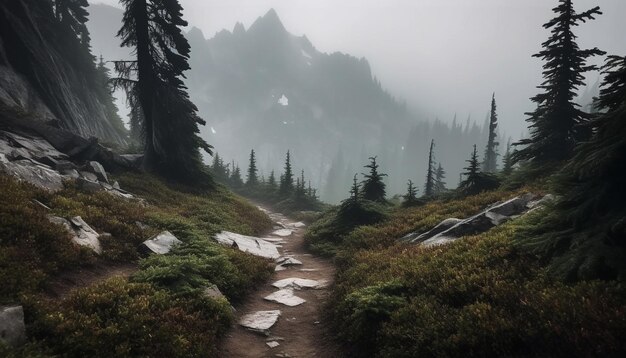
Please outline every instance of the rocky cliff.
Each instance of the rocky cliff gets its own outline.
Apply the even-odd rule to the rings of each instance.
[[[107,108],[106,98],[102,94],[103,89],[90,79],[90,75],[84,67],[76,66],[74,60],[77,55],[74,51],[72,42],[62,41],[57,30],[58,23],[53,14],[51,2],[47,0],[12,0],[0,2],[0,117],[0,121],[5,119],[2,113],[19,113],[24,120],[45,122],[85,137],[95,136],[106,142],[121,144],[126,141],[125,129],[119,118],[111,115]]]

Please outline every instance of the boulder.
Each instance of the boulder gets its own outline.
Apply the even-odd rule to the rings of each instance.
[[[22,306],[9,306],[7,307],[0,307],[0,343],[13,347],[17,347],[27,342],[26,341],[26,330],[24,320],[24,312]]]
[[[277,249],[276,245],[259,238],[248,236],[238,234],[226,231],[222,231],[213,238],[220,244],[237,248],[241,251],[249,253],[253,255],[262,257],[274,260],[280,257],[280,255]]]
[[[72,234],[72,241],[81,246],[89,248],[97,254],[101,254],[102,250],[99,238],[100,235],[94,230],[79,216],[73,217],[69,220],[60,217],[50,216],[48,218],[50,222],[60,225],[65,226],[68,231]]]
[[[106,172],[102,165],[99,162],[95,161],[89,161],[87,165],[91,172],[95,174],[98,180],[105,183],[108,183],[108,177]]]
[[[94,192],[104,190],[104,189],[100,184],[99,182],[95,181],[93,181],[82,176],[78,178],[77,177],[76,182],[78,186],[81,190]]]
[[[282,237],[287,237],[291,235],[292,235],[293,231],[289,229],[278,229],[271,233],[272,235]]]
[[[164,231],[150,239],[143,242],[140,247],[140,250],[146,253],[165,254],[169,253],[173,247],[183,243],[168,231]]]
[[[79,173],[81,177],[88,180],[92,182],[98,182],[98,176],[94,173],[89,171],[81,170]]]
[[[68,170],[62,170],[61,173],[64,176],[75,180],[79,178],[80,176],[79,172],[75,169],[70,169]]]
[[[59,173],[42,164],[41,164],[29,159],[23,159],[15,161],[8,161],[5,155],[3,158],[0,162],[0,171],[13,176],[36,186],[52,192],[62,190],[64,186],[63,182],[66,178]]]
[[[239,320],[239,324],[244,327],[250,330],[260,333],[266,334],[271,327],[277,322],[281,314],[281,310],[270,310],[268,311],[258,311],[244,316]]]
[[[275,292],[263,298],[266,300],[275,302],[291,307],[297,306],[306,302],[307,301],[303,299],[294,295],[294,290],[291,288],[286,288]]]
[[[326,282],[322,280],[320,281],[310,279],[296,278],[286,278],[272,283],[272,286],[280,289],[289,288],[299,289],[306,288],[318,289],[326,286]]]
[[[461,219],[453,218],[449,218],[442,221],[436,226],[431,230],[421,234],[417,232],[410,233],[399,240],[402,241],[414,243],[423,241],[450,228],[455,225],[464,220]]]
[[[306,224],[302,222],[296,222],[288,225],[291,227],[294,228],[298,229],[296,228],[302,228],[306,227]]]
[[[222,299],[227,300],[226,296],[224,296],[217,286],[213,283],[212,285],[206,288],[205,287],[204,293],[203,291],[204,296],[214,299]]]

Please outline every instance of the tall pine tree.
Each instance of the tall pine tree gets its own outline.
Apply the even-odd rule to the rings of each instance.
[[[541,224],[525,233],[523,243],[537,250],[552,260],[552,272],[569,280],[598,278],[626,280],[626,204],[626,139],[626,57],[609,56],[603,71],[606,75],[601,88],[600,96],[595,105],[602,113],[591,122],[592,138],[578,147],[576,154],[556,177],[555,192],[560,196],[554,208],[542,215]]]
[[[408,207],[416,205],[419,201],[417,197],[417,193],[418,191],[414,184],[411,180],[408,180],[407,187],[407,192],[403,197],[404,200],[402,204],[403,206]]]
[[[125,7],[123,25],[118,34],[122,41],[122,46],[133,47],[136,54],[136,61],[116,61],[116,69],[121,76],[115,82],[136,98],[141,107],[144,151],[143,165],[145,169],[158,172],[165,176],[183,181],[199,183],[209,178],[203,167],[200,148],[211,154],[212,147],[199,137],[198,124],[206,124],[197,114],[197,108],[190,100],[183,82],[184,72],[189,69],[190,47],[182,32],[182,27],[187,26],[187,22],[182,19],[182,8],[177,0],[121,0],[121,4]]]
[[[281,176],[280,186],[280,190],[281,194],[285,195],[289,194],[293,191],[294,187],[294,182],[291,161],[290,151],[288,149],[286,156],[284,169],[284,173]]]
[[[365,178],[362,189],[363,199],[380,202],[385,202],[386,190],[386,186],[382,179],[388,174],[383,174],[378,172],[379,166],[376,161],[376,157],[370,157],[370,164],[363,167],[371,169],[368,174],[362,174]]]
[[[504,177],[508,177],[513,171],[513,164],[511,148],[511,142],[509,138],[506,151],[503,157],[503,168],[501,172],[501,173]]]
[[[258,170],[256,164],[256,159],[254,150],[251,150],[247,175],[247,179],[246,184],[249,187],[254,187],[258,185]]]
[[[534,112],[527,113],[530,126],[530,138],[519,141],[516,145],[524,146],[513,154],[514,162],[528,160],[534,168],[549,170],[559,163],[571,157],[575,146],[578,142],[588,139],[591,133],[588,126],[584,126],[592,116],[579,109],[580,106],[573,101],[578,87],[584,84],[583,73],[592,70],[597,70],[596,66],[587,64],[587,58],[605,53],[596,48],[581,50],[576,41],[577,37],[572,31],[573,27],[592,19],[601,14],[599,7],[580,13],[576,13],[571,0],[559,0],[559,5],[553,9],[557,16],[545,24],[544,28],[551,29],[551,37],[542,44],[543,50],[533,56],[545,60],[543,75],[544,81],[538,88],[544,91],[531,99],[538,107]]]
[[[435,194],[435,173],[434,150],[434,139],[432,139],[430,145],[428,165],[427,172],[426,182],[424,186],[424,197],[433,197]]]
[[[439,162],[437,169],[435,173],[435,188],[434,190],[436,195],[439,195],[447,191],[445,179],[445,174],[446,174],[441,164]]]
[[[497,132],[498,120],[497,116],[496,107],[495,93],[494,92],[492,99],[490,116],[489,123],[489,133],[487,145],[485,149],[484,159],[483,164],[483,172],[495,173],[497,169],[497,155],[498,157],[497,149],[499,145],[497,141]]]

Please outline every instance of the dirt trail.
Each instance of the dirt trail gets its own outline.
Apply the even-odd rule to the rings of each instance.
[[[269,336],[248,330],[236,323],[224,339],[220,352],[220,357],[337,357],[341,356],[340,352],[333,339],[328,336],[326,325],[322,317],[322,307],[329,294],[328,288],[294,290],[295,295],[306,300],[303,304],[293,307],[289,307],[279,303],[264,300],[265,297],[277,291],[271,284],[279,280],[293,277],[323,281],[330,285],[334,277],[335,269],[330,260],[314,256],[307,252],[304,246],[303,234],[307,228],[293,228],[294,222],[280,214],[268,213],[273,220],[294,231],[289,237],[284,237],[284,242],[279,250],[282,255],[292,257],[302,262],[302,265],[290,266],[282,271],[277,271],[271,279],[248,297],[242,304],[236,307],[236,322],[244,315],[258,311],[281,310],[281,315],[277,323],[269,329]],[[271,349],[266,343],[274,341],[281,345]],[[277,237],[270,234],[266,237]]]
[[[133,263],[116,263],[100,262],[90,266],[67,271],[61,273],[52,279],[48,284],[47,295],[53,298],[62,298],[66,296],[74,290],[90,286],[115,276],[128,277],[138,270],[137,264]]]

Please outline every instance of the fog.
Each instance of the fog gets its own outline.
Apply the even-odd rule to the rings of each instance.
[[[482,121],[489,108],[491,92],[497,93],[501,127],[507,134],[517,137],[525,131],[524,112],[533,109],[529,98],[538,92],[535,87],[541,82],[541,61],[530,56],[539,50],[549,33],[540,26],[552,16],[551,9],[557,1],[537,0],[516,1],[512,0],[344,0],[340,1],[322,0],[309,1],[299,0],[181,0],[185,17],[191,25],[201,28],[207,38],[222,29],[232,29],[236,22],[242,22],[246,28],[269,9],[274,8],[289,31],[297,35],[305,34],[320,51],[327,52],[339,51],[368,59],[374,73],[389,92],[398,98],[406,100],[408,106],[429,119],[438,118],[446,122],[451,121],[456,112],[463,119],[469,114],[478,121]],[[626,54],[626,41],[622,38],[626,30],[626,0],[576,0],[575,5],[581,11],[599,4],[605,15],[576,29],[581,47],[597,47],[611,54]],[[120,6],[117,0],[97,0],[91,2]],[[592,84],[596,81],[598,74],[593,72],[588,78]]]

